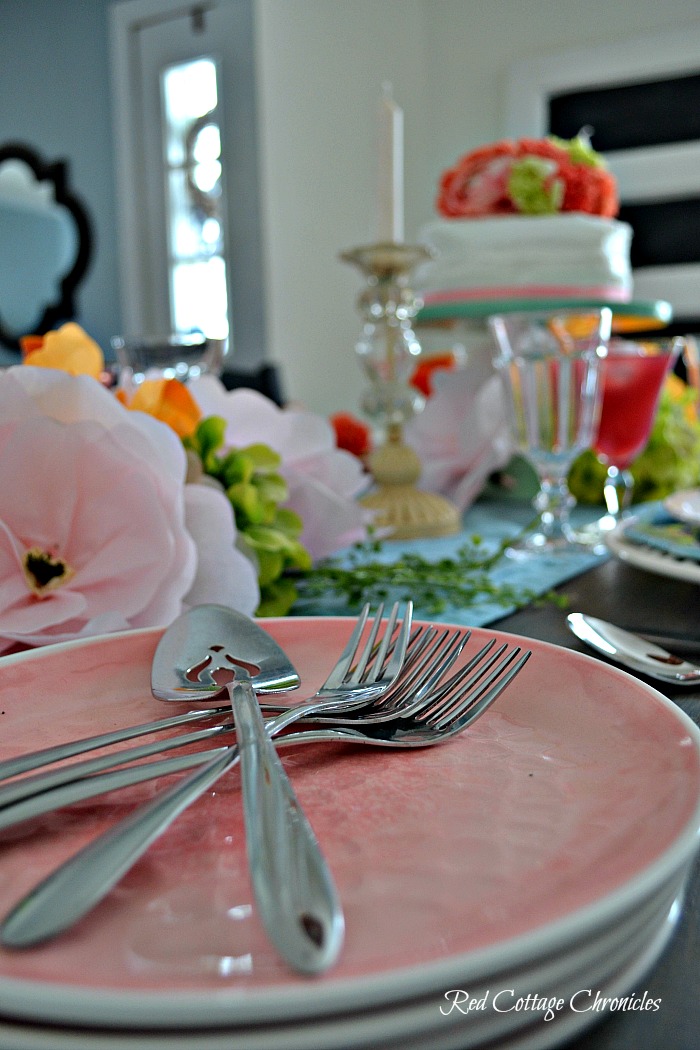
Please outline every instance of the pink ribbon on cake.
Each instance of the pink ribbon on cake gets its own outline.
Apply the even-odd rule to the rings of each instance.
[[[524,286],[511,286],[444,290],[432,292],[423,292],[421,296],[425,305],[461,302],[503,300],[561,299],[597,299],[620,303],[630,302],[630,292],[626,289],[609,286],[586,286],[526,285]]]

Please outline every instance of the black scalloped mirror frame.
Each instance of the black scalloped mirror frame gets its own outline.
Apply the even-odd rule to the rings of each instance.
[[[32,148],[22,143],[10,142],[0,145],[0,165],[7,160],[20,160],[30,168],[38,181],[47,181],[53,184],[56,203],[66,208],[70,213],[75,223],[77,231],[78,248],[75,260],[70,270],[62,277],[60,298],[55,302],[48,304],[32,334],[42,334],[64,321],[71,320],[75,315],[75,291],[86,273],[92,257],[93,245],[92,227],[86,208],[79,198],[68,187],[68,161],[62,160],[47,162]],[[19,337],[6,330],[0,316],[0,344],[14,350],[20,350]]]

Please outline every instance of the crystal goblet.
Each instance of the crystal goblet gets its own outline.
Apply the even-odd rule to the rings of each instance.
[[[115,337],[111,341],[120,367],[119,380],[121,386],[135,388],[145,379],[157,378],[176,379],[185,382],[205,374],[220,375],[223,369],[227,350],[227,340],[212,338],[197,333],[156,336]]]
[[[664,381],[684,347],[684,339],[680,337],[663,339],[611,339],[603,366],[603,392],[599,424],[592,447],[601,463],[607,467],[603,493],[607,514],[596,523],[601,533],[613,528],[631,501],[634,485],[630,467],[647,445],[655,418]]]
[[[554,553],[578,548],[579,544],[569,519],[575,500],[568,488],[567,476],[574,459],[591,444],[597,431],[602,389],[601,370],[610,334],[612,315],[608,307],[597,309],[581,309],[542,313],[519,312],[491,317],[489,323],[498,348],[494,364],[502,376],[512,433],[516,447],[535,470],[539,481],[539,490],[533,504],[540,517],[531,530],[507,549],[510,556],[523,556],[535,553]]]

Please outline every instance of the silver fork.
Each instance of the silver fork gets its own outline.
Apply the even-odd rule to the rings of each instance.
[[[4,921],[0,938],[7,947],[25,947],[44,941],[64,931],[93,908],[180,813],[239,761],[239,751],[236,745],[215,756],[207,764],[142,807],[81,850],[35,887]],[[408,603],[391,656],[387,657],[397,607],[389,618],[392,631],[386,630],[374,659],[374,645],[381,623],[381,608],[363,646],[362,641],[369,609],[365,607],[342,654],[317,694],[310,700],[280,714],[264,727],[270,737],[301,717],[330,710],[351,710],[378,696],[396,681],[404,662],[412,621],[412,603]],[[294,920],[309,932],[305,917],[314,915],[314,925],[322,919],[316,904],[320,873],[316,872],[320,854],[309,827],[307,837],[309,848],[302,854],[298,847],[290,847],[297,864],[293,885],[298,897]],[[273,827],[271,841],[280,843],[303,816],[290,793],[280,821],[271,810],[269,818]],[[317,956],[319,967],[338,949],[342,934],[335,913],[324,917],[327,935]],[[285,900],[292,873],[279,870],[279,891]]]
[[[514,673],[518,673],[530,655],[529,651],[522,655],[519,648],[509,651],[503,644],[486,659],[494,644],[493,640],[484,645],[470,661],[446,681],[438,685],[458,656],[468,637],[467,635],[443,636],[435,644],[433,658],[429,661],[426,676],[417,690],[408,674],[383,700],[356,716],[344,720],[330,716],[311,717],[311,721],[330,726],[276,738],[276,747],[319,740],[342,740],[401,747],[400,741],[407,740],[407,746],[425,746],[442,740],[447,718],[450,724],[464,709],[464,701],[475,703],[516,657],[521,657]],[[126,765],[113,771],[81,776],[65,785],[35,791],[31,796],[0,809],[0,830],[66,806],[116,790],[199,766],[229,749],[198,752],[138,765]],[[140,749],[130,749],[121,753],[124,762],[138,759]],[[496,683],[498,687],[490,702],[497,697],[510,679]],[[72,767],[86,771],[91,762]],[[439,726],[434,723],[441,713],[443,720]]]
[[[124,743],[137,737],[153,734],[193,722],[219,718],[232,710],[229,703],[184,712],[164,718],[74,740],[18,755],[0,762],[0,782],[47,765],[52,765],[93,750],[109,747],[119,743]],[[412,632],[406,652],[406,661],[412,654],[418,655],[426,641],[425,628],[420,625]],[[272,699],[273,693],[266,693],[260,701],[261,710],[267,712],[284,710],[288,705],[276,703]],[[160,745],[146,745],[151,750],[144,750],[141,757],[168,749],[168,743]],[[204,739],[219,732],[221,727],[215,726],[190,739]],[[0,786],[0,806],[12,800],[11,792],[5,799]],[[395,647],[395,638],[386,649],[386,659],[391,656]],[[365,607],[359,616],[365,624],[369,608]],[[377,653],[373,653],[370,668],[379,667],[374,658]]]
[[[427,696],[422,707],[411,715],[399,716],[391,720],[358,727],[341,726],[308,730],[288,735],[277,740],[277,746],[291,746],[304,743],[343,742],[380,747],[407,748],[428,747],[448,741],[474,723],[495,701],[521,671],[532,653],[516,647],[509,651],[503,645],[487,669],[467,665]],[[18,947],[36,943],[36,939],[28,940],[25,922],[27,911],[39,906],[39,916],[46,910],[62,906],[62,892],[85,888],[81,882],[83,850],[42,883],[10,912],[0,928],[0,941],[8,947]],[[158,776],[173,770],[163,768],[172,760],[165,759],[151,765],[160,767]],[[206,761],[207,754],[196,756],[199,762]]]
[[[484,678],[484,667],[475,672],[468,667],[463,668],[430,695],[420,709],[409,715],[401,715],[394,719],[357,727],[345,726],[311,729],[283,737],[275,742],[278,747],[301,743],[344,742],[382,747],[405,748],[429,747],[446,742],[462,732],[482,716],[520,672],[530,657],[532,652],[516,647],[509,651],[503,645]]]
[[[100,790],[100,781],[94,774],[185,746],[203,742],[229,732],[235,728],[232,720],[193,732],[155,741],[61,766],[46,772],[20,778],[0,786],[0,830],[64,805],[115,789],[107,786]],[[352,718],[352,723],[373,722],[395,717],[397,704],[410,693],[413,707],[417,708],[458,657],[470,636],[470,631],[448,628],[439,632],[433,628],[426,628],[409,644],[406,660],[397,681],[383,696],[371,701],[357,712],[348,712],[343,720],[339,715],[327,714],[310,715],[312,721],[340,723]],[[68,796],[64,793],[54,794],[54,789],[80,781],[84,789],[94,788],[93,794],[81,793],[81,787],[77,787],[77,797]],[[178,771],[200,764],[190,755],[185,757],[186,765],[178,767]],[[37,798],[35,806],[19,806],[22,801]],[[474,664],[489,646],[470,661]],[[62,797],[69,797],[69,802],[60,802]],[[146,767],[128,767],[133,770]]]

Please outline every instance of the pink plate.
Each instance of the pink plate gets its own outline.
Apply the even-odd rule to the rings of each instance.
[[[619,670],[568,650],[528,640],[534,656],[492,710],[467,732],[444,746],[408,752],[340,745],[316,745],[280,752],[334,872],[345,910],[347,933],[341,960],[329,974],[310,982],[289,972],[269,945],[255,915],[247,872],[237,770],[178,819],[105,900],[73,930],[44,947],[18,952],[0,951],[0,1014],[88,1024],[201,1027],[326,1014],[452,987],[449,980],[478,978],[563,949],[646,901],[688,864],[696,847],[700,815],[700,734],[692,722],[658,692]],[[150,664],[160,630],[129,632],[0,659],[0,759],[53,743],[172,713],[150,696]],[[166,784],[163,779],[73,806],[3,833],[0,843],[0,915],[66,856]],[[292,618],[262,622],[287,651],[303,678],[300,700],[320,684],[352,628],[348,619]],[[475,629],[466,655],[494,633]]]

